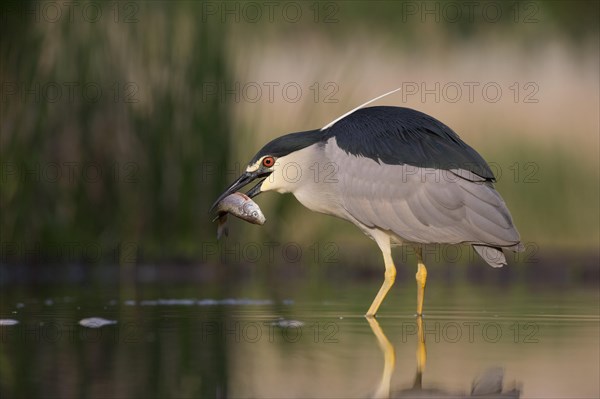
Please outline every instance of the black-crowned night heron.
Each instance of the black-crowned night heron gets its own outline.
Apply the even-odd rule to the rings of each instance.
[[[418,260],[417,279],[417,314],[421,316],[427,273],[422,256],[422,246],[429,243],[450,244],[469,243],[490,266],[499,267],[507,264],[502,248],[518,251],[523,247],[506,204],[493,186],[495,178],[487,163],[450,128],[429,115],[407,108],[381,106],[365,108],[361,106],[320,129],[284,135],[269,142],[251,159],[245,171],[214,203],[253,181],[259,182],[246,194],[251,197],[267,191],[293,194],[306,207],[314,211],[335,216],[352,222],[377,243],[382,252],[385,265],[385,279],[366,315],[374,316],[395,280],[396,270],[391,254],[391,246],[395,244],[413,245]]]

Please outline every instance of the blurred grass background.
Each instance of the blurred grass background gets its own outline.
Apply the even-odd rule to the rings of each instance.
[[[472,102],[466,100],[466,88],[460,101],[393,95],[378,104],[408,106],[430,114],[452,127],[502,173],[497,186],[509,206],[524,241],[548,250],[597,252],[599,240],[599,76],[598,3],[557,1],[510,3],[481,2],[502,7],[504,13],[498,22],[490,22],[477,10],[472,20],[408,14],[408,7],[445,7],[446,2],[331,2],[295,3],[303,15],[291,22],[276,8],[272,22],[265,13],[257,21],[244,2],[121,2],[108,4],[83,1],[73,15],[53,21],[49,2],[21,1],[3,3],[0,58],[2,85],[0,152],[2,167],[0,190],[2,262],[123,262],[123,243],[134,243],[133,262],[175,261],[218,262],[220,257],[206,257],[206,247],[216,245],[215,228],[207,212],[212,202],[264,143],[284,133],[319,128],[364,101],[404,84],[425,84],[427,88],[452,82],[496,83],[504,90],[498,102],[486,101],[477,88]],[[262,229],[233,220],[228,245],[270,241],[295,242],[305,249],[317,242],[338,244],[342,262],[380,262],[375,246],[350,224],[308,212],[291,197],[265,193],[257,199],[269,221]],[[92,3],[103,15],[92,23],[79,12]],[[303,91],[299,98],[287,99],[281,88],[290,82]],[[56,84],[63,94],[55,101],[49,99]],[[266,83],[275,84],[273,101],[269,99]],[[509,87],[516,82],[520,91],[517,100]],[[263,91],[257,100],[253,91],[258,85]],[[535,87],[534,102],[524,102]],[[68,85],[75,87],[72,99],[68,96]],[[89,97],[98,86],[102,95]],[[221,14],[227,6],[234,14]]]

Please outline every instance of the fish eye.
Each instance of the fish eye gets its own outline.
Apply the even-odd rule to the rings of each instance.
[[[258,212],[256,211],[255,210],[252,214],[252,216],[257,217],[258,217]]]
[[[275,162],[274,158],[271,156],[266,156],[262,161],[263,166],[269,168],[273,166]]]

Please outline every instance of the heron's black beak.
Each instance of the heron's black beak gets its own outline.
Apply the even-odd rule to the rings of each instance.
[[[257,179],[261,179],[253,188],[249,190],[246,194],[251,198],[261,193],[260,187],[265,178],[271,173],[258,170],[255,172],[245,172],[222,193],[217,199],[212,206],[209,212],[213,211],[221,200]]]

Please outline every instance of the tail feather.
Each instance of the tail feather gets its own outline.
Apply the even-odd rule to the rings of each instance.
[[[507,265],[506,259],[500,247],[496,247],[483,245],[473,245],[473,247],[480,256],[490,265],[495,268],[500,267]]]

